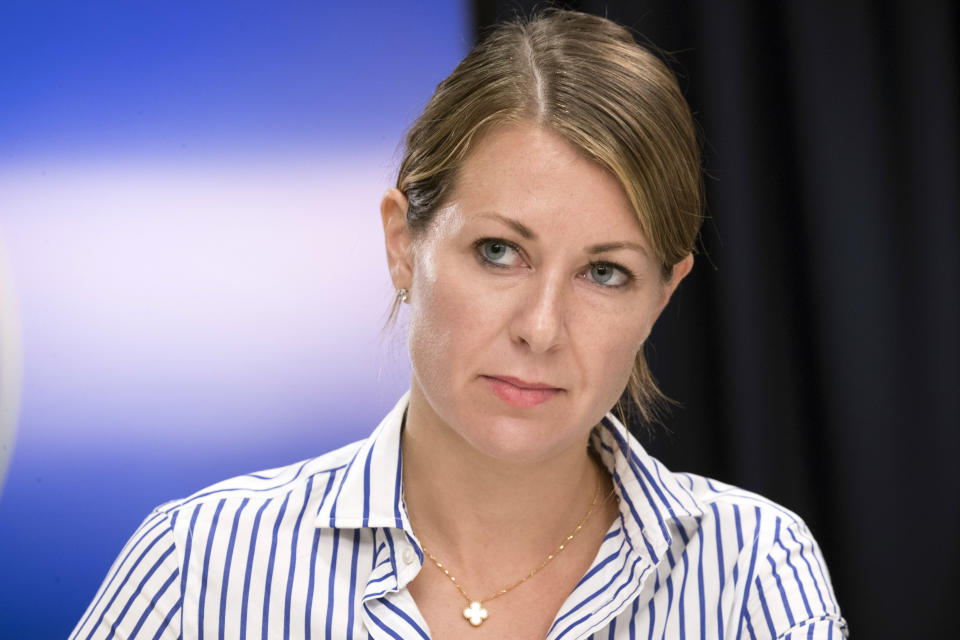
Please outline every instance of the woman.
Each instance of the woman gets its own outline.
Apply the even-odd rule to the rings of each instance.
[[[154,510],[124,549],[72,637],[516,638],[751,637],[836,638],[846,634],[819,549],[801,519],[756,495],[697,476],[671,473],[649,455],[610,412],[625,390],[650,421],[661,398],[643,360],[643,343],[671,295],[693,265],[692,251],[701,220],[699,154],[690,112],[669,71],[620,27],[604,19],[571,12],[555,12],[498,28],[447,77],[410,131],[397,183],[380,205],[390,274],[409,315],[410,390],[368,439],[291,467],[233,479]]]

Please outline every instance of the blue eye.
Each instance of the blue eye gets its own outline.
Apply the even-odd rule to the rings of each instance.
[[[632,279],[631,275],[624,269],[616,266],[610,263],[600,262],[591,264],[589,271],[589,277],[595,282],[601,285],[609,287],[617,287],[622,286]]]
[[[494,239],[485,239],[477,243],[477,250],[482,259],[495,265],[502,266],[509,266],[516,258],[517,250],[505,241]]]

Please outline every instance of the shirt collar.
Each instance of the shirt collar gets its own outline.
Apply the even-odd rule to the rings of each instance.
[[[685,542],[698,526],[704,512],[703,506],[671,472],[647,453],[616,417],[608,413],[591,433],[591,440],[614,481],[615,490],[620,500],[621,521],[632,544],[642,539],[655,564],[672,545],[677,533]],[[400,444],[403,421],[409,397],[409,390],[355,452],[337,486],[333,487],[334,495],[319,511],[315,521],[317,527],[346,528],[386,527],[400,529],[413,536],[403,501],[401,454]]]
[[[669,469],[647,453],[639,442],[612,413],[608,413],[591,433],[591,441],[611,476],[620,502],[620,519],[630,541],[635,545],[642,539],[653,564],[659,564],[665,550],[674,546],[674,536],[679,534],[684,544],[699,526],[704,513],[704,507]]]
[[[402,498],[401,433],[409,395],[409,390],[399,400],[374,431],[357,449],[336,486],[332,487],[332,500],[325,501],[315,520],[316,527],[347,528],[388,527],[402,529],[412,533]]]

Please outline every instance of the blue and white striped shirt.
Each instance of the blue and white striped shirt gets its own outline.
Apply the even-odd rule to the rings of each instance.
[[[80,640],[119,638],[430,638],[430,631],[406,587],[423,566],[423,552],[412,531],[402,499],[400,441],[405,395],[369,438],[306,462],[224,481],[188,498],[161,505],[147,518],[125,546],[70,638]],[[613,479],[621,512],[606,535],[592,565],[558,612],[547,638],[841,638],[847,635],[820,550],[803,522],[795,514],[755,494],[692,474],[673,474],[648,454],[612,415],[607,415],[590,435]]]

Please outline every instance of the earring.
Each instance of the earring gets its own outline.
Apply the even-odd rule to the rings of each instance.
[[[404,288],[398,288],[396,291],[396,297],[400,303],[407,303],[409,295],[408,289]]]

